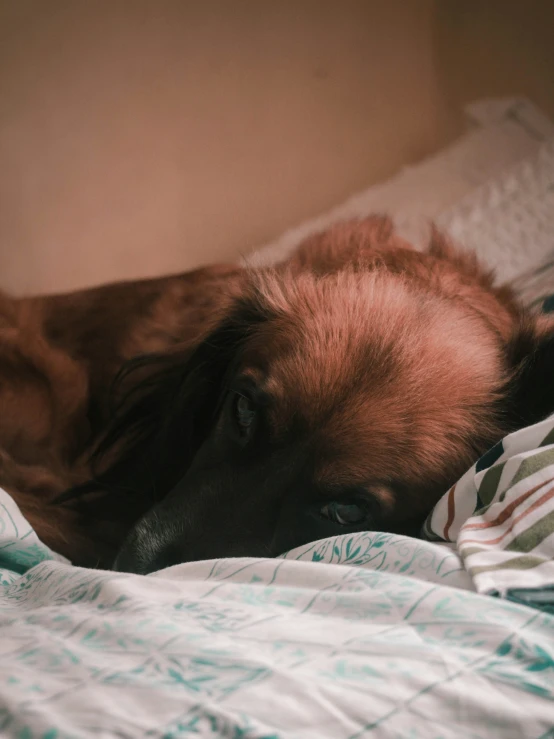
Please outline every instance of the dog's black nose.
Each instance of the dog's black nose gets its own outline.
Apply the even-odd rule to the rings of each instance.
[[[178,551],[175,547],[168,546],[153,555],[148,557],[139,551],[133,551],[125,547],[120,551],[115,560],[112,569],[121,572],[125,572],[144,575],[164,569],[183,562],[183,560]]]
[[[182,551],[172,542],[167,542],[158,534],[154,535],[139,525],[129,536],[123,545],[114,562],[112,569],[117,571],[138,574],[149,574],[186,561]]]

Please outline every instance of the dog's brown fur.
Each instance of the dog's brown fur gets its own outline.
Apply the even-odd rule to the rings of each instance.
[[[109,416],[109,391],[115,376],[125,362],[134,357],[194,343],[201,337],[233,296],[242,270],[234,266],[219,265],[172,277],[115,284],[64,295],[14,300],[2,295],[0,305],[0,485],[11,493],[43,541],[72,560],[91,562],[102,558],[102,535],[83,530],[78,516],[71,509],[48,505],[58,494],[90,477],[88,448],[92,440],[100,434]],[[116,538],[125,533],[114,526]]]
[[[109,420],[109,390],[116,374],[127,360],[153,352],[175,358],[181,365],[220,322],[236,314],[237,304],[268,319],[250,324],[239,355],[242,376],[250,376],[271,400],[270,437],[277,444],[299,419],[320,452],[313,469],[314,481],[327,486],[357,487],[369,484],[384,512],[384,525],[395,531],[426,514],[438,497],[485,449],[509,430],[537,419],[518,402],[518,379],[543,340],[551,338],[551,324],[524,311],[508,288],[498,288],[473,256],[455,250],[436,232],[427,251],[420,253],[395,235],[389,219],[372,218],[359,222],[341,224],[304,242],[284,264],[272,269],[242,270],[237,267],[212,267],[175,277],[114,285],[68,295],[20,300],[2,299],[0,306],[0,484],[11,492],[45,543],[79,563],[105,562],[142,509],[93,529],[69,508],[48,505],[57,494],[90,478],[90,445],[101,436]]]

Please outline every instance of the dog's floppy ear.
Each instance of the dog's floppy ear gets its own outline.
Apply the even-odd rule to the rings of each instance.
[[[87,515],[128,517],[134,520],[171,489],[190,464],[194,455],[208,434],[219,408],[226,379],[242,343],[251,330],[266,318],[258,306],[244,298],[236,302],[226,317],[196,346],[163,354],[142,356],[132,360],[123,367],[114,384],[114,404],[111,424],[95,449],[92,459],[94,476],[92,480],[69,491],[58,498],[58,502],[79,501]]]
[[[511,362],[515,370],[510,390],[512,424],[517,428],[538,422],[554,412],[554,320],[544,317],[525,319],[509,349]]]
[[[345,267],[358,268],[362,265],[366,270],[369,263],[374,263],[379,255],[401,250],[412,250],[412,246],[395,233],[393,221],[390,217],[383,215],[373,215],[368,217],[339,222],[324,230],[308,236],[299,244],[285,264],[289,269],[302,271],[308,270],[316,274],[334,273]]]

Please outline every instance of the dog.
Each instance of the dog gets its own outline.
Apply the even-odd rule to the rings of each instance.
[[[523,308],[508,287],[498,287],[472,254],[459,249],[434,230],[428,247],[420,252],[397,236],[389,219],[378,216],[337,225],[304,241],[283,263],[265,269],[218,265],[175,277],[112,285],[68,295],[3,301],[0,341],[0,484],[9,490],[44,542],[76,563],[144,574],[187,561],[222,557],[275,556],[307,542],[342,533],[377,530],[416,535],[434,504],[468,467],[505,434],[542,419],[554,410],[554,323]]]

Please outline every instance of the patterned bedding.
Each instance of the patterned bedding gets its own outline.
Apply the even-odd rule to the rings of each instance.
[[[425,525],[424,534],[428,539],[453,542],[477,591],[532,605],[554,614],[554,416],[542,422],[506,437],[479,460],[438,503]]]
[[[554,617],[539,610],[470,592],[471,582],[457,554],[445,546],[384,534],[360,534],[308,545],[279,560],[233,559],[181,565],[148,577],[82,570],[48,557],[4,493],[3,588],[0,605],[0,733],[7,737],[62,739],[66,737],[238,737],[254,739],[285,737],[402,737],[448,739],[455,737],[548,737],[554,724]],[[19,575],[7,570],[12,548],[14,566],[23,571],[37,557],[44,561]],[[19,534],[17,547],[9,546],[16,528]]]

